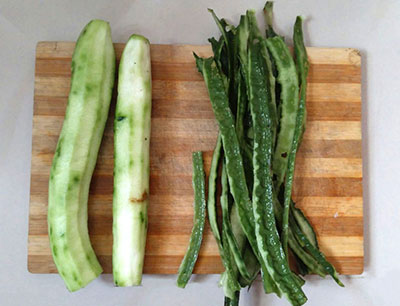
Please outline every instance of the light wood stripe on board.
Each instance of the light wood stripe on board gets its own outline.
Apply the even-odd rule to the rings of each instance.
[[[362,197],[333,197],[311,196],[305,196],[301,197],[293,197],[297,207],[301,208],[304,214],[308,217],[332,217],[336,218],[343,217],[357,217],[362,218],[363,214],[362,203]],[[174,195],[152,195],[150,200],[152,204],[149,208],[148,215],[157,216],[180,216],[193,215],[193,208],[186,203],[193,203],[193,195],[180,196]],[[110,216],[112,209],[112,194],[99,195],[95,194],[89,198],[88,207],[89,215],[97,216]],[[30,216],[47,216],[47,194],[31,195],[30,202]],[[41,224],[42,227],[47,229],[47,225]]]
[[[190,233],[186,234],[160,235],[150,235],[146,247],[146,255],[182,256],[185,254],[190,235]],[[326,236],[318,238],[320,249],[328,256],[363,256],[363,239],[359,236]],[[48,237],[47,235],[30,235],[29,239],[31,255],[51,255]],[[112,251],[112,236],[98,235],[91,235],[91,241],[94,249],[97,255],[111,255]],[[212,235],[204,235],[202,245],[199,256],[219,256],[218,248]]]
[[[212,56],[210,45],[165,45],[151,44],[151,52],[152,62],[160,62],[169,61],[175,63],[189,63],[193,62],[193,51],[194,49],[199,56]],[[348,65],[360,67],[361,63],[360,51],[350,48],[329,48],[307,47],[307,51],[309,58],[310,64],[329,64]],[[75,45],[75,42],[38,42],[36,49],[36,59],[57,58],[66,58],[71,59]],[[121,56],[124,44],[118,43],[114,43],[117,59]]]

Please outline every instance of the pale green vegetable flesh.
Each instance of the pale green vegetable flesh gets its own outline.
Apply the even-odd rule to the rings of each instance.
[[[115,56],[109,23],[99,20],[92,20],[83,30],[77,42],[72,59],[72,70],[71,87],[64,121],[54,157],[49,181],[48,218],[48,230],[53,258],[59,273],[70,291],[75,291],[85,286],[99,275],[102,270],[91,245],[88,232],[87,219],[87,203],[90,183],[109,110],[115,74]]]
[[[123,52],[119,68],[118,95],[114,127],[114,148],[115,152],[113,210],[113,271],[114,281],[117,286],[132,286],[141,284],[147,229],[147,210],[149,194],[149,151],[151,120],[151,73],[150,46],[147,39],[138,35],[132,35],[128,41]]]

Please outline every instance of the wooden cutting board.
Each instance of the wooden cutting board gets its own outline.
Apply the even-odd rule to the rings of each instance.
[[[308,48],[310,67],[307,103],[308,114],[307,129],[298,155],[294,188],[295,199],[316,229],[321,249],[341,274],[360,274],[363,270],[363,209],[362,186],[361,131],[361,61],[359,51],[352,49]],[[191,181],[191,151],[201,150],[205,152],[205,166],[208,171],[217,133],[217,127],[204,83],[195,66],[192,50],[201,56],[211,56],[210,46],[178,45],[151,45],[153,93],[151,148],[151,173],[148,235],[144,269],[144,273],[165,274],[176,273],[186,248],[191,229],[193,212],[192,206],[193,196]],[[70,42],[41,42],[37,44],[36,55],[32,157],[28,253],[28,270],[33,273],[57,273],[50,251],[47,230],[47,200],[49,172],[59,133],[61,129],[69,92],[71,58],[75,44]],[[112,236],[113,136],[114,98],[112,105],[90,190],[89,205],[89,228],[92,244],[106,273],[111,273]],[[203,243],[194,273],[221,273],[222,267],[217,247],[207,223]],[[124,44],[115,44],[118,60],[123,49]]]

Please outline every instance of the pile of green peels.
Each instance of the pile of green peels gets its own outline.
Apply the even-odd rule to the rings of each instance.
[[[206,202],[201,154],[197,152],[194,156],[195,223],[187,253],[180,267],[177,285],[184,288],[189,279],[196,261],[201,242],[206,209],[213,234],[216,239],[224,268],[220,282],[225,294],[225,305],[238,305],[240,288],[249,287],[260,272],[265,292],[283,296],[293,305],[302,305],[308,300],[302,289],[305,281],[301,276],[313,273],[323,277],[329,274],[339,285],[343,286],[334,267],[327,260],[319,248],[315,233],[311,225],[292,199],[292,189],[296,155],[305,129],[307,77],[309,65],[302,30],[302,17],[297,17],[294,27],[293,40],[293,57],[283,38],[274,31],[272,24],[272,2],[267,2],[264,8],[266,30],[264,34],[258,27],[254,11],[249,10],[241,16],[239,25],[235,27],[223,19],[219,19],[211,9],[210,11],[221,33],[221,37],[209,39],[215,56],[208,58],[200,58],[195,54],[197,67],[204,79],[219,128],[218,140],[214,150],[208,185],[208,198]],[[222,212],[222,225],[217,220],[218,203]],[[221,183],[221,199],[217,201],[217,187]],[[289,258],[293,259],[293,271],[289,263]]]

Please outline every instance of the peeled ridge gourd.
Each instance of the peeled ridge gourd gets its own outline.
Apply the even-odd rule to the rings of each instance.
[[[151,120],[151,72],[150,45],[147,39],[139,35],[132,35],[127,42],[121,58],[119,69],[118,94],[114,126],[114,183],[113,206],[113,274],[115,286],[132,286],[141,284],[147,229],[147,210],[149,194],[149,151]]]
[[[85,286],[99,275],[102,270],[91,245],[88,232],[88,221],[87,206],[89,188],[108,114],[115,77],[115,55],[109,23],[101,20],[93,20],[88,23],[79,36],[74,52],[71,66],[72,70],[71,85],[66,112],[62,129],[60,134],[51,169],[49,184],[48,213],[48,230],[53,258],[59,273],[70,291],[75,291]]]

